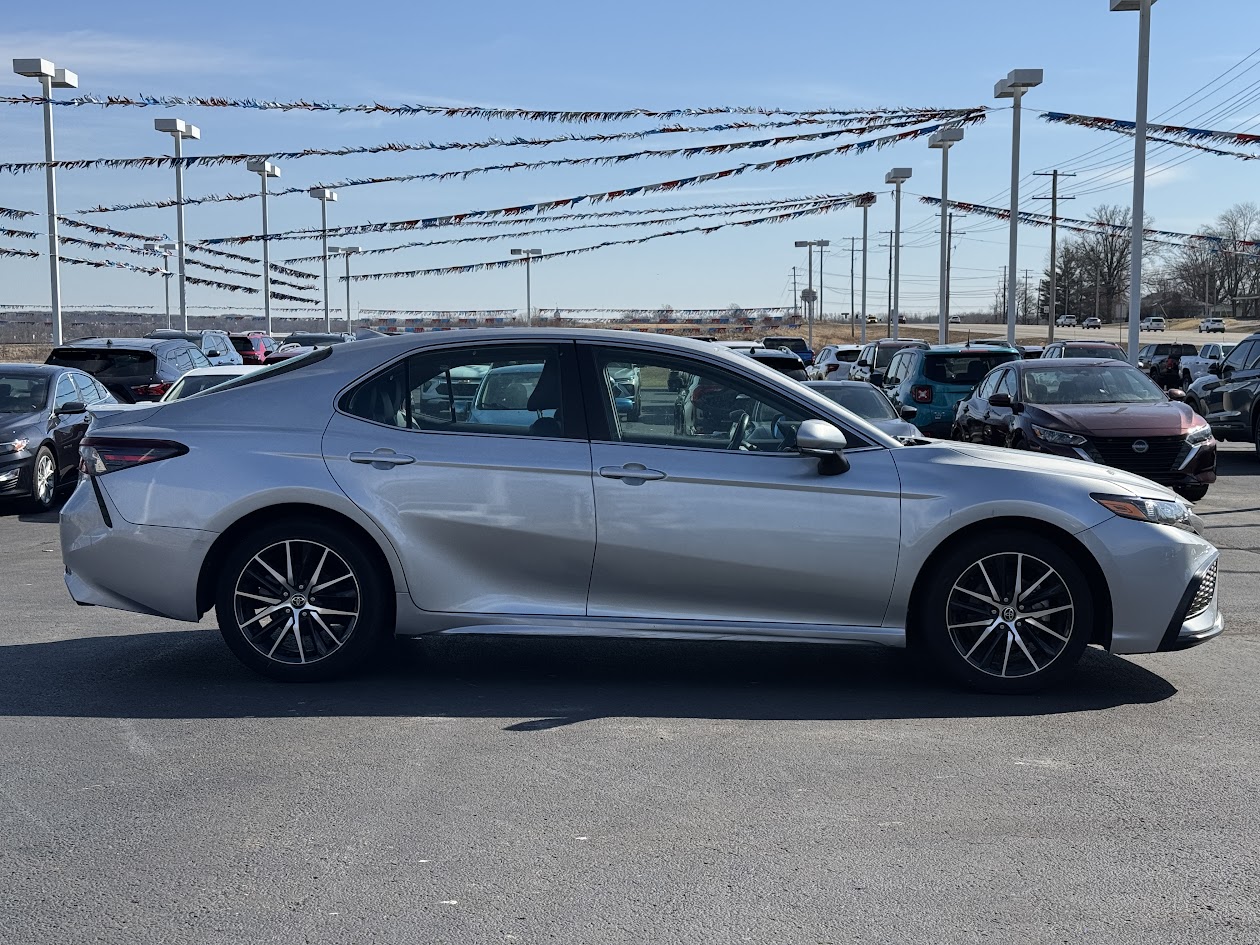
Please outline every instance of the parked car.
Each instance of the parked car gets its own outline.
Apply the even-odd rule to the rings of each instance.
[[[895,354],[902,349],[909,347],[928,348],[928,344],[924,341],[912,339],[885,339],[869,343],[861,349],[858,360],[851,366],[849,378],[853,380],[870,382],[882,386],[884,372]]]
[[[54,348],[46,360],[46,364],[75,368],[91,375],[105,386],[116,399],[125,402],[158,400],[183,374],[192,369],[209,367],[210,363],[197,345],[183,339],[83,338]]]
[[[1211,366],[1209,377],[1195,382],[1187,395],[1188,400],[1193,396],[1192,405],[1207,419],[1218,439],[1252,441],[1260,457],[1260,333],[1255,333],[1238,343],[1219,365]]]
[[[1226,329],[1224,318],[1212,317],[1202,319],[1198,326],[1199,333],[1208,333],[1215,332],[1224,333]]]
[[[1056,317],[1056,327],[1075,327],[1077,324],[1077,319],[1075,315],[1066,314]]]
[[[867,324],[878,324],[879,320],[877,316],[868,314],[867,317]]]
[[[797,381],[808,381],[805,365],[797,354],[786,348],[765,348],[749,352],[748,356],[765,366]]]
[[[157,403],[168,403],[201,393],[259,369],[258,365],[224,365],[193,369],[186,373],[173,384]],[[148,409],[150,403],[144,402],[130,403],[105,403],[89,405],[88,409],[90,420],[88,430],[89,436],[93,425],[103,417],[123,412]]]
[[[1172,399],[1143,373],[1129,364],[1113,360],[1045,359],[1037,362],[1014,362],[990,373],[972,395],[960,404],[954,436],[958,439],[1087,460],[1119,468],[1167,486],[1194,502],[1202,498],[1216,478],[1216,443],[1209,425],[1184,403]]]
[[[806,371],[812,380],[847,380],[853,363],[857,360],[862,349],[860,345],[838,345],[826,345],[817,355],[814,362]]]
[[[87,412],[90,406],[115,402],[105,387],[89,375],[74,369],[25,363],[0,363],[0,499],[26,499],[36,510],[47,511],[53,507],[58,491],[73,484],[77,476],[79,445],[90,421]]]
[[[1161,332],[1165,331],[1165,318],[1158,316],[1150,316],[1139,320],[1139,331],[1157,331]]]
[[[961,324],[962,322],[961,317],[957,315],[950,315],[948,321],[949,324]]]
[[[1213,364],[1220,365],[1234,348],[1234,344],[1212,343],[1204,343],[1196,355],[1182,355],[1179,362],[1180,384],[1183,389],[1188,389],[1196,379],[1208,375]]]
[[[745,353],[750,353],[754,351],[764,349],[762,342],[754,340],[728,340],[712,342],[730,350]]]
[[[260,365],[266,363],[270,355],[274,354],[279,346],[272,337],[263,333],[253,332],[235,333],[230,336],[231,343],[240,356],[244,364]]]
[[[913,423],[927,436],[949,438],[953,429],[957,404],[973,390],[995,366],[1020,359],[1017,349],[992,346],[939,346],[928,348],[910,348],[901,350],[894,355],[883,378],[882,389],[895,408],[915,406],[917,412]]]
[[[799,356],[806,368],[814,363],[814,353],[806,339],[796,336],[768,336],[761,339],[761,343],[767,348],[773,349],[780,348],[786,348]]]
[[[1082,324],[1083,329],[1094,329],[1101,330],[1102,326],[1102,322],[1100,318],[1093,316],[1091,316],[1086,318]]]
[[[213,608],[223,640],[246,665],[277,680],[310,681],[340,676],[361,663],[386,636],[460,632],[877,643],[920,650],[940,672],[974,687],[1008,693],[1035,690],[1065,677],[1091,643],[1121,654],[1181,649],[1213,638],[1224,630],[1215,585],[1219,552],[1194,532],[1199,522],[1174,494],[1147,479],[1097,465],[942,441],[905,445],[804,386],[717,346],[624,331],[484,329],[403,336],[325,348],[227,383],[215,392],[104,419],[81,447],[82,478],[59,518],[65,583],[76,602],[195,622]],[[665,411],[628,426],[617,422],[606,365],[632,363],[654,378],[671,369],[732,392],[736,408],[715,435],[676,434]],[[536,365],[526,384],[529,414],[503,423],[417,416],[409,393],[455,365]]]
[[[812,380],[805,383],[808,387],[860,417],[890,436],[897,438],[916,438],[920,436],[920,430],[910,421],[918,414],[915,407],[902,407],[898,412],[883,393],[868,383],[853,381],[842,381]]]
[[[1018,345],[1017,347],[1024,359],[1029,360],[1034,360],[1044,357],[1044,349],[1042,346],[1030,345]]]
[[[1127,356],[1123,348],[1115,343],[1099,341],[1062,341],[1052,343],[1046,346],[1042,354],[1043,359],[1081,358],[1092,359],[1100,358],[1127,361]]]
[[[1147,372],[1153,381],[1164,387],[1170,387],[1180,381],[1180,361],[1183,356],[1197,356],[1198,348],[1193,344],[1160,343],[1146,345],[1138,350],[1138,368]]]
[[[237,351],[228,333],[220,329],[209,329],[193,331],[186,331],[171,329],[158,329],[144,336],[151,339],[175,339],[188,341],[199,347],[203,354],[211,365],[227,365],[243,363],[243,358]]]

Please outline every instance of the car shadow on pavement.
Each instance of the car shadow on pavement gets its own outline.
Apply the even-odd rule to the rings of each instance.
[[[303,685],[276,683],[253,674],[234,660],[215,632],[177,631],[100,637],[0,647],[5,683],[0,688],[0,715],[131,718],[354,717],[457,717],[508,720],[505,730],[528,733],[608,717],[770,720],[839,720],[1034,716],[1093,711],[1166,700],[1178,691],[1168,681],[1133,663],[1090,649],[1069,683],[1048,692],[1025,697],[1001,697],[968,692],[943,683],[901,651],[870,646],[632,641],[564,638],[493,638],[469,636],[394,642],[375,666],[343,681]]]

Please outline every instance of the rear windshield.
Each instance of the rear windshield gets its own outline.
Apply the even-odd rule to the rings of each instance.
[[[963,386],[974,386],[984,379],[990,370],[998,365],[1019,359],[1019,355],[1013,352],[997,352],[990,354],[967,353],[959,354],[929,354],[925,356],[923,372],[926,379],[936,383]]]
[[[784,356],[773,356],[759,355],[755,360],[769,368],[779,371],[801,370],[802,364],[799,358]]]
[[[1180,344],[1172,346],[1172,354],[1176,356],[1194,356],[1198,354],[1198,349],[1196,345],[1192,344]]]
[[[102,349],[55,349],[47,360],[48,364],[79,369],[101,380],[122,379],[153,375],[156,371],[156,359],[152,352]]]
[[[804,352],[809,350],[808,345],[805,339],[793,337],[767,337],[763,343],[768,347],[786,347],[795,352]]]
[[[1063,351],[1062,358],[1091,358],[1112,359],[1122,361],[1127,360],[1125,353],[1119,348],[1108,347],[1066,346]]]
[[[860,354],[860,350],[848,350],[846,351],[836,351],[834,354],[836,361],[843,363],[855,363],[859,358]]]
[[[342,335],[336,334],[310,333],[292,333],[285,339],[284,344],[297,344],[305,346],[338,344],[347,341]]]
[[[253,338],[231,337],[230,339],[233,346],[237,352],[248,353],[254,350]]]

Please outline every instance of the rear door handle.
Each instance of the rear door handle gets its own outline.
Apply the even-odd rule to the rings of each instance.
[[[387,448],[380,448],[371,452],[352,452],[349,456],[349,460],[354,463],[371,465],[375,468],[382,469],[414,463],[416,459],[411,456],[397,453]]]
[[[647,481],[655,481],[667,478],[666,473],[648,468],[641,464],[629,463],[622,466],[609,466],[601,467],[598,471],[600,476],[605,478],[623,480],[631,483]]]

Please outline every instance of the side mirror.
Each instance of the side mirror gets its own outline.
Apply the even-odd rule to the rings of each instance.
[[[1208,368],[1209,373],[1216,376],[1221,376],[1222,372],[1222,366],[1219,364],[1211,364]]]
[[[989,404],[991,407],[1012,408],[1012,402],[1009,394],[1003,393],[995,393],[989,397]]]
[[[796,442],[799,452],[803,455],[817,457],[819,461],[818,471],[820,475],[838,475],[848,471],[850,467],[848,460],[844,457],[843,452],[847,447],[847,439],[841,430],[826,421],[812,419],[802,422],[797,432]]]
[[[70,401],[54,409],[54,414],[59,416],[68,415],[79,415],[87,413],[87,409],[84,403],[76,401]]]
[[[1169,400],[1177,402],[1184,402],[1186,399],[1186,393],[1182,390],[1178,388],[1173,388],[1166,391]]]
[[[918,411],[917,407],[911,406],[902,406],[900,409],[900,415],[902,419],[909,421],[914,419],[917,415]]]
[[[881,386],[884,384],[885,376],[882,372],[872,372],[870,375],[869,380],[872,385]]]
[[[204,353],[207,358],[215,358],[220,356],[220,352],[217,350],[210,350]]]
[[[869,362],[864,359],[860,359],[855,362],[855,366],[860,367],[869,367]]]

